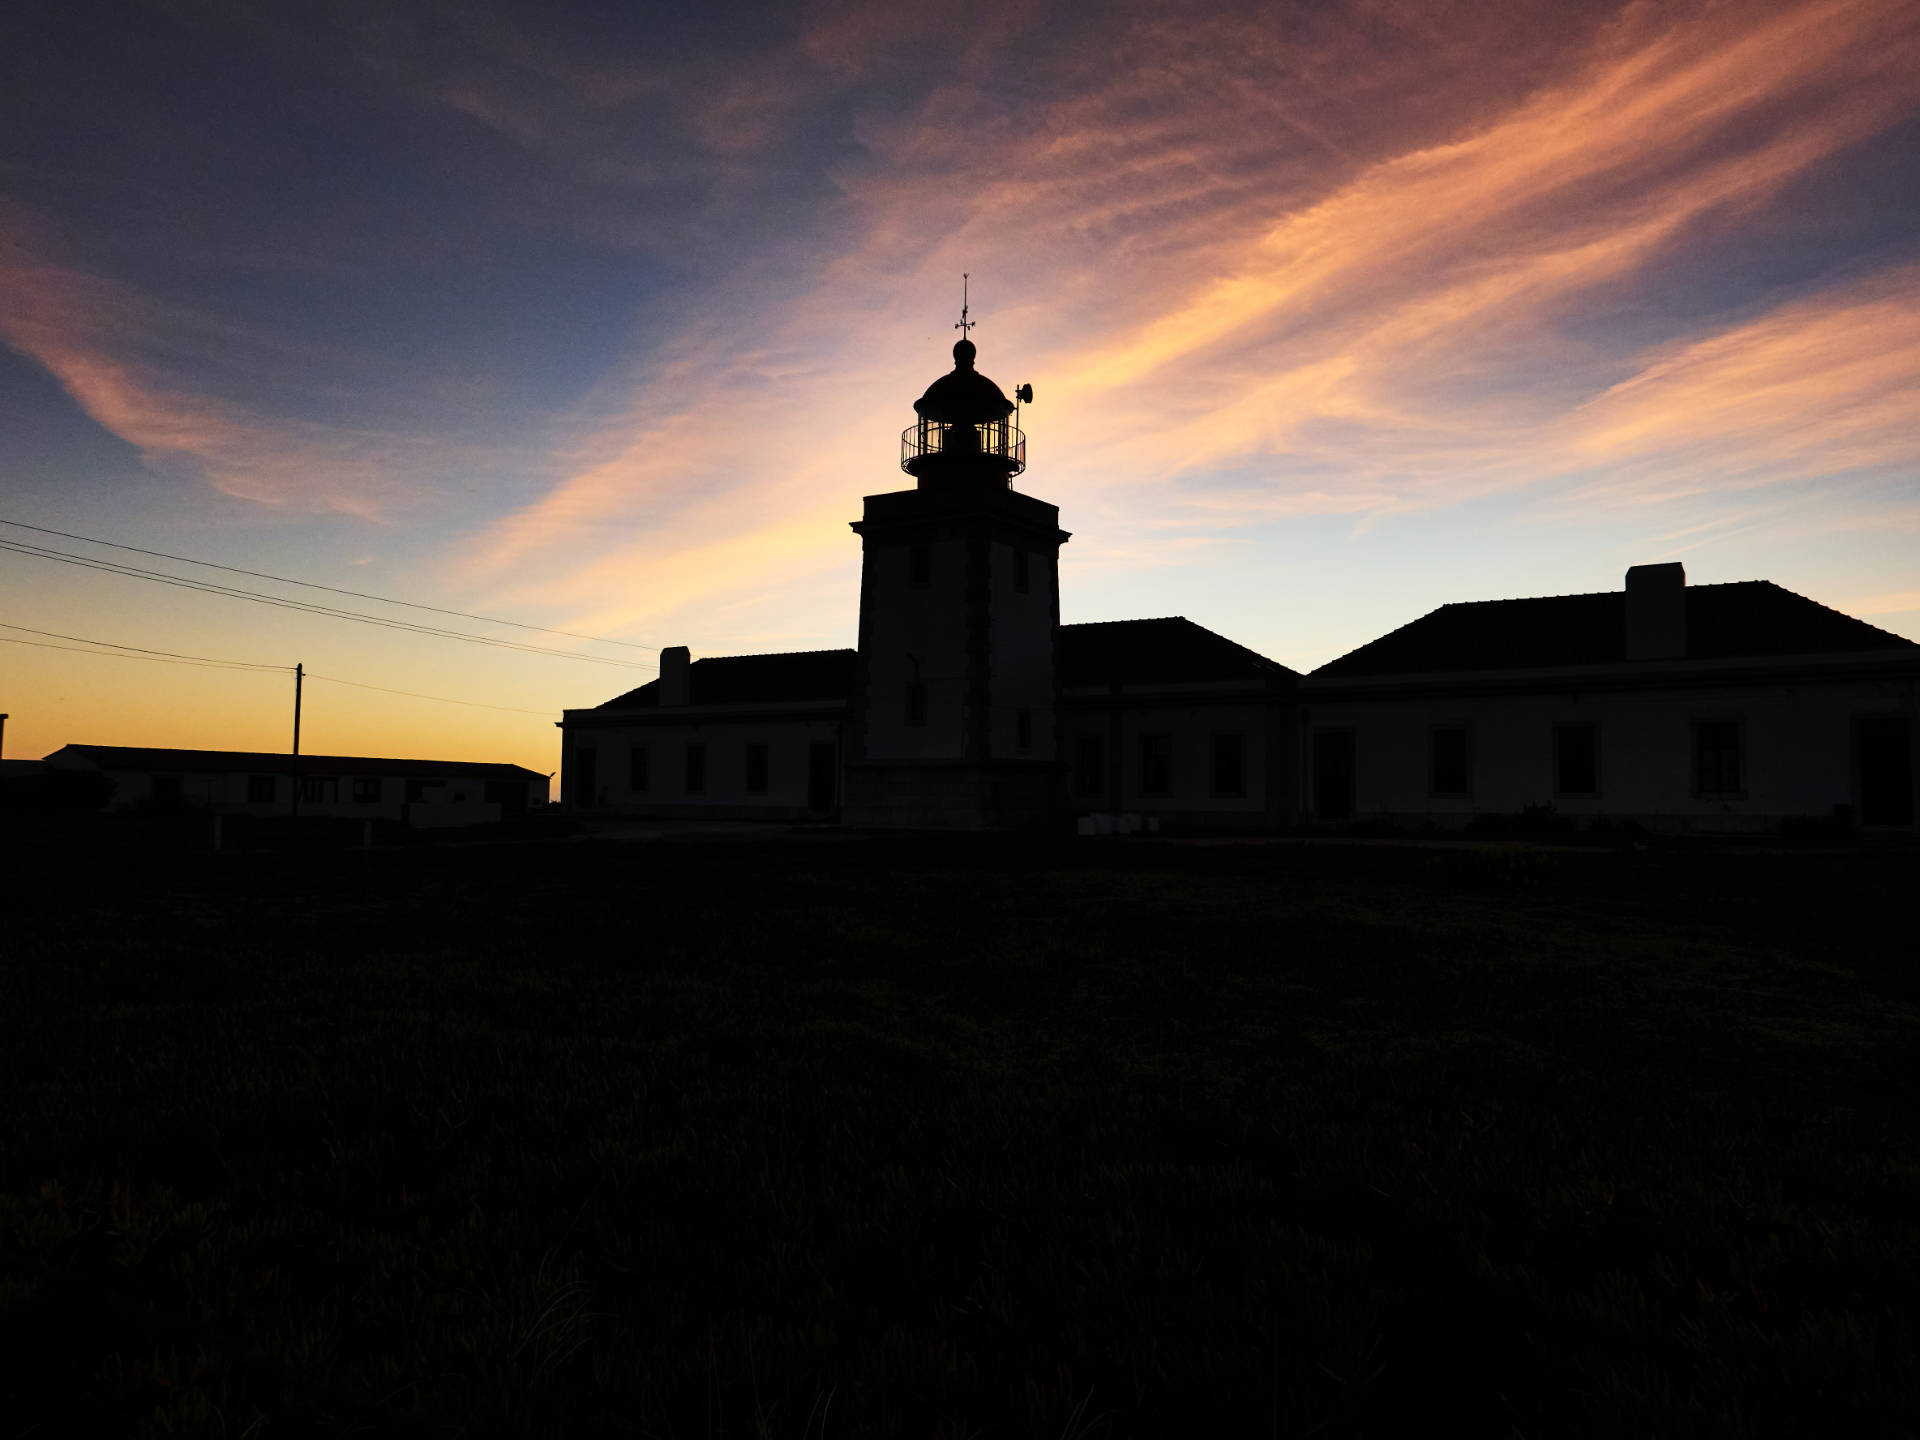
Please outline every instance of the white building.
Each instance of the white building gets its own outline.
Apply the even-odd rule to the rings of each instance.
[[[1074,816],[1156,820],[1166,829],[1337,827],[1362,822],[1455,826],[1543,807],[1580,819],[1632,820],[1655,828],[1739,832],[1810,818],[1898,829],[1914,826],[1920,646],[1762,581],[1688,588],[1680,565],[1636,566],[1622,592],[1448,605],[1305,676],[1182,618],[1060,625],[1058,509],[1010,488],[1026,461],[1012,401],[974,368],[974,345],[954,346],[955,366],[917,400],[900,462],[915,488],[865,497],[858,649],[692,660],[685,646],[663,651],[659,680],[562,720],[564,796],[574,810],[657,816],[837,820],[863,826],[979,828],[1066,825]]]
[[[53,770],[82,770],[104,775],[115,783],[110,808],[191,808],[226,814],[331,816],[367,819],[403,819],[423,824],[477,823],[516,817],[548,804],[548,777],[520,766],[493,763],[288,754],[69,744],[47,756],[44,765]]]
[[[1688,587],[1680,564],[1632,568],[1624,591],[1448,605],[1315,671],[1300,684],[1309,813],[1320,822],[1381,821],[1452,826],[1541,806],[1579,819],[1631,820],[1656,829],[1735,833],[1772,830],[1788,819],[1835,819],[1868,827],[1913,827],[1916,713],[1920,711],[1920,646],[1764,581]]]

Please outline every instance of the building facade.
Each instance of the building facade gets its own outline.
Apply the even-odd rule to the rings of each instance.
[[[1324,824],[1367,820],[1458,828],[1477,818],[1546,810],[1587,823],[1603,818],[1663,831],[1760,834],[1801,819],[1897,830],[1914,826],[1916,721],[1920,718],[1920,646],[1764,581],[1690,587],[1676,564],[1633,568],[1624,591],[1447,606],[1312,673],[1300,686],[1306,814]]]
[[[1015,405],[974,367],[975,346],[962,339],[951,370],[925,391],[902,441],[902,465],[915,487],[866,497],[857,523],[863,555],[857,649],[693,660],[685,646],[662,651],[660,679],[600,705],[563,714],[563,794],[576,811],[672,818],[808,819],[882,828],[1138,827],[1201,830],[1469,825],[1481,817],[1537,813],[1676,831],[1760,833],[1800,819],[1912,831],[1920,754],[1920,646],[1764,581],[1689,587],[1679,564],[1634,567],[1622,591],[1447,605],[1304,676],[1181,617],[1061,626],[1058,509],[1010,487],[1026,466]]]
[[[218,814],[293,815],[402,820],[424,825],[472,824],[514,818],[548,805],[549,778],[520,766],[492,763],[220,751],[70,744],[45,757],[48,769],[97,773],[114,783],[109,808],[196,809]]]

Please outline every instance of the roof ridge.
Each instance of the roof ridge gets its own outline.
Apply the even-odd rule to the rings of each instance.
[[[1572,592],[1548,595],[1517,596],[1445,602],[1435,610],[1522,603],[1551,599],[1597,598],[1604,596],[1616,596],[1625,594],[1624,590],[1592,592]]]
[[[849,654],[857,653],[856,647],[834,647],[821,649],[781,652],[757,652],[748,654],[703,656],[689,663],[696,665],[712,660],[739,660],[785,658],[803,655]]]
[[[1912,646],[1920,643],[1855,616],[1771,581],[1761,580],[1731,583],[1765,585],[1787,595],[1884,636],[1902,646]]]
[[[285,751],[244,750],[188,745],[128,745],[81,741],[68,743],[59,749],[133,753],[218,756],[286,762],[297,760],[303,763],[372,761],[384,764],[403,764],[430,767],[450,765],[474,765],[528,769],[514,762],[491,760],[467,760],[411,756],[331,754],[304,752],[297,756]]]

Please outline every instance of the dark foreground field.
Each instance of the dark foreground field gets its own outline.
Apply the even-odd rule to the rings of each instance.
[[[1761,854],[1260,846],[921,844],[820,837],[759,842],[563,843],[305,854],[76,847],[7,840],[0,1025],[0,1436],[462,1434],[841,1437],[1402,1434],[1911,1433],[1920,1363],[1920,1159],[1915,852]]]

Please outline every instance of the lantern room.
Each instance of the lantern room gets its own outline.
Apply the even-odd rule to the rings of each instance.
[[[975,369],[976,346],[964,337],[953,346],[954,369],[934,382],[914,405],[918,420],[902,434],[901,469],[915,477],[921,490],[980,486],[1004,488],[1025,469],[1024,436],[1014,421],[1016,407],[993,381]]]

